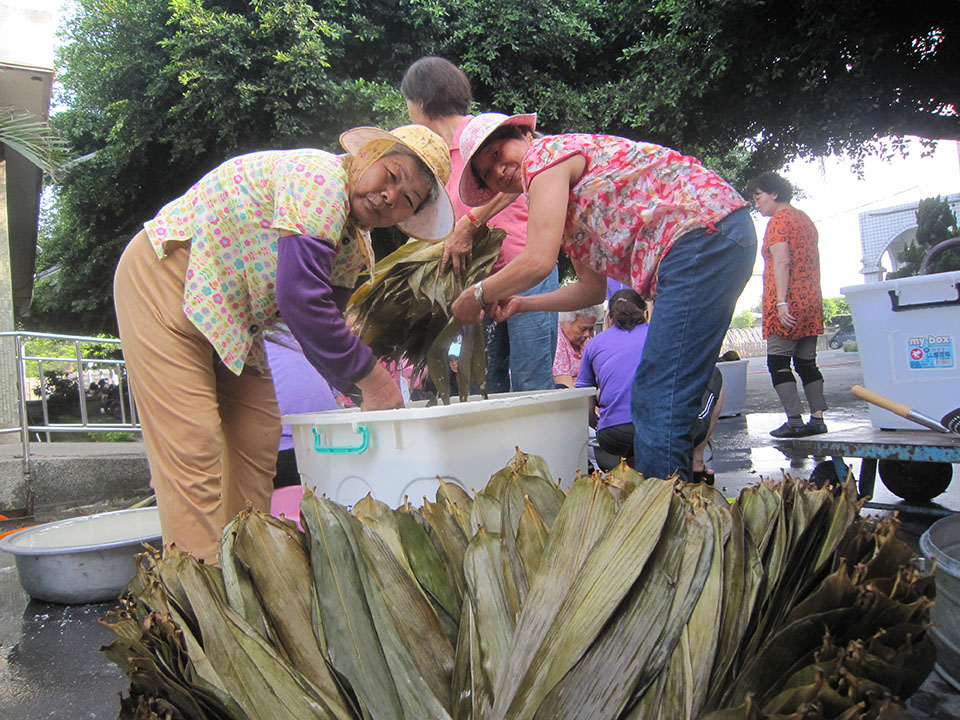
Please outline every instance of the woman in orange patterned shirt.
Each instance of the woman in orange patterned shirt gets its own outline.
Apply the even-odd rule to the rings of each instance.
[[[761,249],[764,262],[762,316],[764,336],[767,340],[767,364],[774,385],[787,416],[787,422],[769,433],[774,437],[781,438],[803,437],[827,432],[822,413],[826,408],[823,387],[823,377],[816,363],[817,336],[824,334],[817,230],[808,216],[791,205],[793,190],[789,182],[775,173],[767,173],[751,181],[747,193],[752,195],[756,209],[769,219]],[[803,423],[801,402],[790,359],[803,384],[811,415],[809,422]]]

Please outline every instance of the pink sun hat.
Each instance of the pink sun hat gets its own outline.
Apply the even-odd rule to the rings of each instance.
[[[508,116],[501,113],[483,113],[472,118],[462,132],[460,139],[460,153],[465,165],[459,184],[459,196],[466,205],[474,207],[484,205],[492,200],[498,193],[481,185],[470,166],[471,159],[486,139],[498,128],[505,125],[525,126],[535,130],[537,117],[536,113]]]

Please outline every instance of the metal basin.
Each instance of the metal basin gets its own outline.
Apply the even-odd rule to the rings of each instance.
[[[157,508],[143,508],[97,514],[53,522],[16,532],[0,540],[0,549],[15,556],[21,585],[28,594],[36,600],[65,604],[83,604],[116,599],[135,572],[134,556],[143,550],[142,543],[149,543],[159,548],[162,541]]]
[[[937,601],[931,611],[931,618],[935,624],[930,630],[937,652],[936,670],[956,689],[960,691],[960,513],[938,520],[920,537],[920,549],[928,559],[936,559],[937,567],[935,576]]]

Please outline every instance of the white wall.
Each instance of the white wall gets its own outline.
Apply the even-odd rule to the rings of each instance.
[[[57,17],[61,0],[0,0],[0,64],[52,70],[54,66],[54,41],[57,24]]]

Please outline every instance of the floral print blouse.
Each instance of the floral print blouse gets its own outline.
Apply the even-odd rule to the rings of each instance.
[[[563,134],[534,139],[523,159],[522,178],[525,193],[538,173],[573,155],[584,155],[587,168],[570,193],[562,245],[570,257],[606,276],[627,284],[643,296],[651,300],[656,294],[656,274],[660,261],[680,236],[693,230],[712,227],[719,221],[747,203],[730,185],[695,159],[658,145],[605,135],[581,134]]]
[[[553,376],[570,376],[575,382],[579,372],[584,347],[586,343],[578,350],[572,346],[569,340],[563,332],[562,322],[558,322],[557,344],[554,361],[553,370]]]
[[[791,206],[779,210],[769,219],[761,248],[761,254],[764,260],[762,314],[763,337],[767,338],[772,335],[794,340],[820,335],[824,332],[820,278],[820,261],[818,247],[818,233],[813,221],[803,212]],[[776,285],[773,259],[770,248],[777,243],[786,243],[789,250],[789,280],[785,298],[789,305],[789,310],[796,320],[794,328],[787,328],[780,323],[777,307]]]
[[[267,366],[262,334],[280,319],[276,298],[278,241],[282,231],[318,237],[336,250],[328,282],[337,287],[352,287],[364,266],[373,267],[373,253],[368,233],[349,221],[347,157],[309,148],[293,150],[256,152],[234,158],[207,173],[182,196],[165,205],[154,218],[144,228],[159,258],[165,257],[164,245],[172,240],[192,243],[185,285],[182,310],[211,343],[226,366],[239,375],[246,364],[258,370]]]

